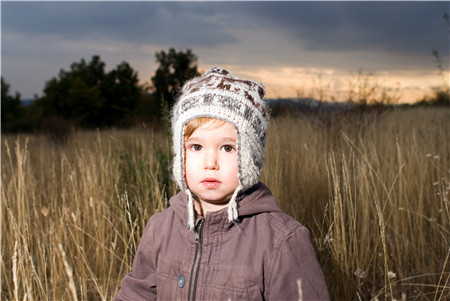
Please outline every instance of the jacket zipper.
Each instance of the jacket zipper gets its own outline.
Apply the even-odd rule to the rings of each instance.
[[[195,233],[196,245],[195,252],[194,261],[191,272],[191,276],[189,288],[188,300],[190,301],[194,301],[195,299],[197,284],[199,270],[201,257],[202,255],[202,228],[204,220],[203,218],[202,220],[200,220]]]

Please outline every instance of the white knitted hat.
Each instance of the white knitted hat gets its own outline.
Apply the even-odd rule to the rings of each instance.
[[[184,164],[184,135],[185,125],[190,121],[202,117],[208,117],[223,120],[233,125],[237,134],[237,141],[239,177],[239,185],[228,204],[228,218],[230,222],[237,220],[238,216],[236,197],[238,193],[246,190],[258,182],[264,159],[266,136],[270,114],[266,103],[263,99],[265,92],[264,86],[258,82],[236,78],[231,73],[224,69],[213,67],[202,76],[187,81],[182,88],[181,93],[172,110],[171,115],[173,138],[173,146],[174,158],[172,170],[174,179],[181,189],[186,191],[189,200],[188,209],[188,225],[189,229],[194,229],[194,211],[191,193],[186,184]]]

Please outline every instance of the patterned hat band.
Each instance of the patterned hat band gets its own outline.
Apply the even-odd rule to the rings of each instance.
[[[186,183],[184,165],[184,130],[187,123],[197,118],[208,117],[223,120],[233,125],[237,132],[238,166],[239,185],[229,203],[229,220],[234,222],[238,217],[237,205],[235,201],[237,194],[249,188],[258,182],[264,159],[266,136],[270,114],[266,103],[263,99],[265,91],[264,86],[260,83],[248,80],[238,79],[225,69],[212,68],[202,76],[188,81],[183,87],[180,95],[172,110],[171,115],[173,138],[173,145],[174,159],[172,169],[173,178],[182,190],[188,190]],[[192,194],[187,191],[189,202],[188,228],[193,229],[193,213]]]

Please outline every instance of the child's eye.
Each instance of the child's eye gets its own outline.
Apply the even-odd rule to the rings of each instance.
[[[235,148],[233,146],[229,145],[224,145],[223,147],[222,145],[222,150],[226,152],[232,152]]]
[[[198,144],[194,144],[189,147],[189,148],[194,151],[200,151],[202,148],[202,146]]]

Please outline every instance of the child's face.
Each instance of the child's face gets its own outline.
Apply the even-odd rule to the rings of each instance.
[[[235,128],[228,122],[218,125],[213,120],[201,126],[192,133],[192,135],[185,140],[185,171],[187,184],[189,188],[201,201],[206,202],[212,205],[223,205],[228,203],[233,193],[239,185],[238,174],[237,139]]]

